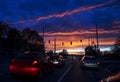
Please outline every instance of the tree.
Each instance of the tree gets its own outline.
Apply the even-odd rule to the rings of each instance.
[[[96,56],[97,58],[98,55],[96,51],[92,46],[89,46],[85,48],[85,55],[92,56]]]
[[[63,51],[58,54],[62,55],[65,59],[66,56],[68,56],[68,51],[65,49],[63,49]]]
[[[7,37],[7,33],[9,29],[9,25],[7,23],[0,21],[0,52],[2,53],[6,52],[6,45],[7,47],[6,43],[7,45],[7,39],[6,41]]]
[[[15,28],[10,28],[7,34],[8,47],[10,50],[10,52],[15,52],[20,51],[23,46],[22,44],[23,40],[21,36],[19,31]]]
[[[50,56],[52,56],[54,54],[52,50],[51,50],[46,53]]]
[[[8,24],[1,21],[0,22],[0,39],[5,38],[6,38],[7,32],[9,28],[9,25]]]
[[[115,44],[114,45],[113,52],[119,54],[120,52],[120,35],[116,40]]]
[[[21,35],[26,42],[28,43],[27,46],[29,49],[29,50],[36,51],[42,51],[40,52],[44,51],[44,44],[42,36],[41,36],[35,31],[28,28],[25,28],[21,33]]]

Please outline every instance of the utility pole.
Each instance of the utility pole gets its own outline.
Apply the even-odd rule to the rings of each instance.
[[[42,29],[43,31],[43,35],[42,33],[43,39],[43,53],[45,56],[45,48],[44,37],[45,37],[44,34],[44,25]]]
[[[96,41],[97,43],[96,48],[99,49],[99,45],[98,36],[98,28],[96,24]]]
[[[90,36],[88,39],[88,46],[90,46]]]
[[[92,36],[90,36],[90,46],[92,46]]]
[[[54,55],[56,52],[56,36],[54,39]]]
[[[97,41],[96,48],[98,58],[99,56],[99,52],[100,52],[99,48],[99,44],[98,35],[98,28],[96,24],[96,43]]]
[[[43,37],[43,44],[44,42],[44,25],[42,29],[43,31],[43,35],[42,33]]]

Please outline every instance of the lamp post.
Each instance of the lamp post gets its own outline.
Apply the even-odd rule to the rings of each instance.
[[[96,47],[97,55],[99,58],[99,53],[100,51],[99,46],[98,33],[98,28],[96,24],[96,44],[97,42]]]
[[[97,50],[99,48],[99,44],[98,37],[98,28],[96,24],[96,38],[97,46],[96,44]]]
[[[45,30],[44,32],[45,27],[43,25],[42,31],[43,29],[43,35],[42,33],[43,39],[43,53],[45,56],[45,42],[44,44],[45,32],[44,34]]]

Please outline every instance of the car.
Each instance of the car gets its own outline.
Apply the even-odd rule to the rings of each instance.
[[[96,57],[92,56],[83,56],[81,62],[81,67],[84,68],[99,68],[99,62],[98,62]]]
[[[47,61],[45,57],[42,53],[32,52],[29,52],[25,53],[18,53],[18,55],[14,58],[13,58],[11,63],[9,67],[10,74],[13,75],[18,75],[27,76],[40,78],[44,75],[42,74],[45,74],[53,70],[53,66],[52,61],[51,63],[48,59]]]
[[[65,61],[62,56],[63,55],[53,55],[51,58],[52,61],[54,66],[59,67],[61,67],[65,65]]]
[[[100,81],[101,82],[120,82],[120,72],[116,74],[115,75],[109,76],[106,78]]]

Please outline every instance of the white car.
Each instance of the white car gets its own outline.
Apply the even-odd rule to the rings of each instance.
[[[96,57],[92,56],[83,56],[81,62],[82,69],[83,68],[99,68],[99,62],[98,62]]]

